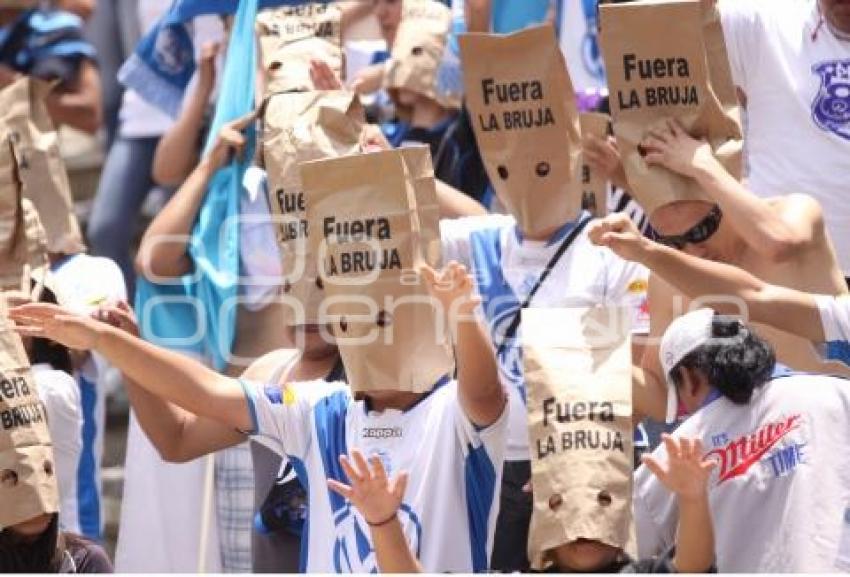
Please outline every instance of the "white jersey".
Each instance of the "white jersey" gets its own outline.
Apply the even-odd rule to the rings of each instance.
[[[748,160],[748,186],[758,195],[768,197],[797,192],[811,195],[821,203],[826,223],[836,249],[839,263],[846,276],[850,276],[850,205],[847,201],[847,176],[850,172],[850,41],[840,40],[820,18],[816,0],[721,0],[720,7],[726,41],[735,82],[747,96],[746,145]]]
[[[708,453],[720,461],[709,484],[709,498],[715,529],[717,567],[720,572],[829,572],[850,570],[850,452],[846,449],[850,431],[850,382],[839,378],[809,375],[778,376],[756,392],[748,405],[736,405],[721,397],[692,415],[675,431],[674,437],[700,437]],[[634,506],[640,558],[658,554],[673,543],[678,520],[675,497],[643,466],[635,473]],[[654,454],[666,460],[663,444]]]
[[[81,438],[83,422],[79,389],[73,377],[63,371],[57,370],[46,364],[38,364],[31,367],[38,394],[47,412],[49,430],[52,442],[56,474],[59,488],[60,502],[59,522],[60,530],[80,534],[77,500],[77,470],[82,448]]]
[[[826,343],[846,342],[850,342],[850,296],[844,295],[840,296],[824,295],[817,295],[815,298],[819,309],[825,337]]]
[[[571,223],[555,234],[549,242],[522,240],[513,217],[502,214],[441,221],[443,262],[456,261],[467,266],[475,278],[492,339],[496,347],[502,381],[510,393],[511,412],[506,457],[510,461],[524,461],[530,458],[525,401],[526,397],[521,348],[517,339],[500,348],[504,333],[527,295],[572,227]],[[649,323],[646,296],[648,270],[641,265],[622,260],[608,249],[591,244],[586,227],[561,258],[532,300],[531,307],[582,307],[600,305],[618,305],[630,307],[635,311],[634,332],[647,332]]]
[[[411,474],[399,516],[409,543],[426,572],[451,572],[466,573],[484,571],[488,566],[498,508],[506,416],[484,430],[478,430],[464,414],[457,399],[457,383],[453,381],[438,387],[408,411],[389,410],[379,413],[368,411],[364,401],[355,401],[345,383],[310,382],[267,386],[243,382],[254,422],[253,438],[289,459],[309,496],[309,518],[303,535],[301,569],[306,572],[367,573],[378,570],[368,526],[352,504],[328,489],[326,479],[348,480],[338,462],[339,456],[359,448],[366,456],[379,455],[391,476],[403,470]]]

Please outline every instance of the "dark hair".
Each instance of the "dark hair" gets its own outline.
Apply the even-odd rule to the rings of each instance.
[[[31,541],[24,539],[9,528],[0,532],[0,573],[57,573],[60,568],[65,549],[64,540],[60,534],[58,526],[58,514],[54,513],[48,526],[43,533]]]
[[[748,404],[755,389],[762,386],[771,378],[776,362],[774,350],[770,344],[736,319],[731,317],[716,315],[712,322],[712,341],[695,350],[682,359],[670,373],[676,387],[681,387],[683,382],[681,369],[685,368],[702,372],[706,377],[710,385],[735,404]]]
[[[63,371],[73,376],[73,365],[69,349],[66,347],[54,341],[38,337],[33,337],[30,352],[30,359],[31,364],[49,364],[53,369]],[[44,288],[39,299],[40,303],[59,304],[53,292],[49,288]]]

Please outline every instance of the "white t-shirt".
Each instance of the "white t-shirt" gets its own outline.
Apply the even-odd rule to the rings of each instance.
[[[60,500],[59,522],[61,531],[80,533],[77,499],[77,483],[78,465],[82,449],[82,431],[83,421],[81,407],[80,392],[75,379],[63,371],[55,370],[46,364],[37,364],[32,367],[33,376],[40,400],[45,406],[48,418],[48,425],[53,447],[55,470],[59,488]]]
[[[816,0],[721,0],[720,7],[724,31],[735,83],[747,94],[746,145],[748,164],[748,186],[759,196],[767,197],[793,193],[807,193],[820,201],[827,225],[836,249],[839,263],[846,276],[850,276],[850,203],[847,199],[847,176],[850,172],[850,41],[839,40],[825,23],[819,27],[820,18]]]
[[[749,405],[736,405],[724,398],[716,399],[689,418],[674,432],[675,437],[699,437],[708,453],[717,457],[720,463],[709,484],[709,499],[715,530],[717,565],[719,572],[829,572],[850,570],[850,453],[846,447],[850,432],[850,382],[839,378],[808,375],[792,375],[774,379],[755,393]],[[634,507],[640,558],[657,554],[673,544],[678,518],[676,500],[643,465],[635,474]],[[663,444],[654,454],[666,459]]]
[[[399,516],[409,543],[426,571],[467,573],[487,570],[498,507],[506,420],[505,415],[485,430],[478,430],[464,414],[457,399],[457,383],[453,381],[438,387],[408,411],[388,410],[381,413],[369,412],[364,401],[355,401],[345,383],[328,383],[322,380],[278,386],[243,382],[254,422],[253,438],[289,459],[309,496],[309,516],[302,543],[302,571],[333,573],[345,572],[368,573],[378,570],[367,524],[351,504],[328,489],[326,479],[347,481],[337,458],[357,448],[367,456],[379,454],[391,476],[403,470],[411,474]]]
[[[282,275],[281,257],[268,203],[268,183],[266,171],[256,166],[252,166],[247,169],[243,178],[243,193],[240,197],[240,256],[242,281],[240,285],[243,305],[252,310],[260,310],[270,302],[279,292]]]
[[[506,457],[507,461],[523,461],[530,459],[521,346],[498,347],[502,336],[528,293],[572,226],[568,225],[556,234],[549,243],[521,240],[513,217],[505,215],[489,215],[441,221],[443,262],[454,260],[466,265],[475,277],[483,308],[497,350],[501,378],[510,393],[511,410]],[[648,332],[648,312],[646,298],[648,272],[643,266],[622,260],[609,250],[592,244],[585,228],[562,257],[533,298],[531,305],[539,307],[579,307],[599,305],[621,305],[635,310],[634,332]]]
[[[850,342],[850,296],[845,296],[817,295],[815,298],[819,309],[826,342]]]

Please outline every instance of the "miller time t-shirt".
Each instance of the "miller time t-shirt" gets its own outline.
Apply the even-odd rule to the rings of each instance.
[[[500,376],[510,395],[510,422],[505,460],[524,461],[530,459],[521,340],[516,338],[508,345],[500,347],[504,334],[521,305],[554,254],[576,223],[567,223],[547,242],[523,239],[512,215],[489,215],[440,221],[444,263],[454,260],[468,267],[475,278],[485,317],[497,350]],[[649,271],[641,265],[622,260],[607,248],[596,246],[588,239],[586,227],[559,260],[532,300],[531,307],[584,307],[600,305],[624,306],[634,310],[633,333],[648,333],[649,322],[646,291]],[[589,214],[583,213],[580,218],[587,218]],[[521,325],[516,336],[521,337]]]
[[[850,572],[850,452],[845,449],[850,435],[850,381],[832,377],[794,374],[775,379],[756,391],[749,405],[736,405],[721,396],[687,419],[672,436],[701,439],[706,453],[719,461],[709,483],[709,500],[715,528],[716,564],[719,572]],[[636,529],[640,558],[658,554],[674,543],[679,518],[675,498],[644,465],[635,473],[634,500]],[[663,445],[654,452],[665,462],[666,453]]]
[[[844,275],[850,277],[850,204],[847,200],[847,176],[850,172],[850,41],[838,38],[820,16],[816,0],[721,0],[719,5],[734,80],[747,96],[745,146],[746,144],[748,185],[758,196],[769,197],[792,193],[806,193],[819,200]]]
[[[507,410],[496,423],[480,431],[461,410],[456,382],[446,380],[407,411],[387,410],[380,413],[368,410],[365,400],[355,401],[346,383],[319,380],[278,386],[243,382],[254,424],[252,438],[289,459],[308,495],[309,513],[302,538],[301,571],[327,573],[377,573],[377,563],[368,525],[353,505],[327,487],[327,478],[349,483],[339,463],[339,456],[359,448],[367,457],[379,454],[390,476],[404,470],[410,474],[407,489],[398,515],[409,545],[427,572],[478,572],[487,570],[498,509]]]

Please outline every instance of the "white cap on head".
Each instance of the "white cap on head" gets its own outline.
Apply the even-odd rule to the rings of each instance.
[[[715,312],[707,307],[688,313],[676,319],[669,325],[664,334],[661,342],[659,355],[661,364],[668,389],[666,423],[675,422],[678,410],[678,403],[676,389],[671,376],[672,370],[688,355],[710,341],[712,337],[712,322]]]

